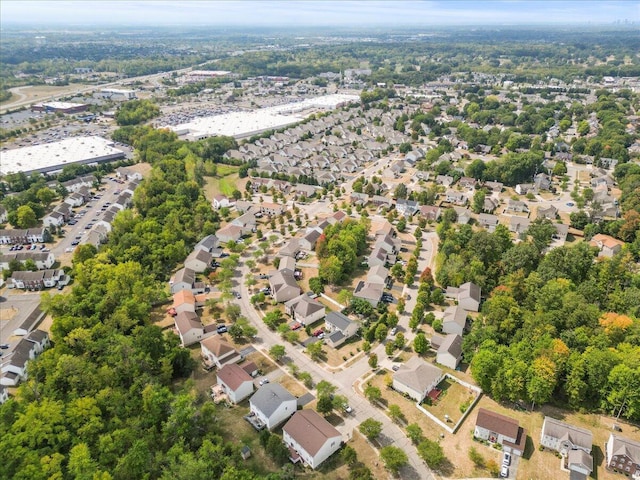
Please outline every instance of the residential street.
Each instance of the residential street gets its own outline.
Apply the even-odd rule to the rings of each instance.
[[[354,364],[347,369],[336,373],[327,371],[304,354],[302,346],[294,346],[282,340],[277,333],[269,330],[262,320],[259,314],[250,303],[250,295],[244,282],[240,281],[242,293],[241,299],[237,300],[241,307],[243,314],[258,328],[258,337],[263,341],[254,343],[255,348],[266,353],[271,345],[278,344],[284,344],[287,358],[297,365],[301,371],[308,371],[316,384],[323,379],[337,386],[339,394],[344,395],[348,400],[349,404],[354,410],[350,417],[345,418],[345,424],[339,427],[345,441],[351,437],[353,429],[366,419],[372,417],[383,424],[383,431],[380,437],[384,445],[391,444],[405,451],[409,458],[409,464],[401,470],[401,478],[412,479],[424,479],[435,480],[434,476],[428,467],[418,455],[416,449],[400,428],[396,425],[379,409],[373,406],[362,396],[355,391],[354,383],[357,379],[371,370],[368,364],[368,357],[364,356]],[[383,345],[379,345],[372,351],[378,354],[379,358],[386,358]],[[248,271],[247,267],[242,263],[240,267],[241,279]]]

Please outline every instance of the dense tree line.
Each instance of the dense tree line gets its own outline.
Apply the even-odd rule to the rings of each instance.
[[[358,221],[350,219],[328,226],[318,240],[316,244],[316,252],[320,260],[319,277],[325,282],[331,284],[337,284],[343,281],[354,271],[358,264],[358,257],[364,253],[367,247],[366,239],[370,224],[369,220],[364,217]]]
[[[151,324],[149,317],[152,306],[164,299],[164,284],[168,274],[185,256],[196,240],[213,231],[216,219],[199,189],[188,177],[184,162],[175,156],[166,155],[154,162],[151,176],[143,181],[134,195],[135,210],[121,212],[114,222],[109,242],[100,252],[84,246],[76,251],[73,262],[74,286],[68,295],[43,296],[43,308],[55,317],[50,331],[55,345],[29,364],[29,379],[20,386],[17,396],[0,406],[0,449],[3,453],[0,477],[17,479],[74,478],[124,479],[137,478],[193,478],[250,479],[258,477],[247,470],[240,456],[239,447],[223,440],[214,405],[195,393],[190,384],[182,382],[195,366],[189,351],[180,347],[178,338]],[[151,142],[146,145],[153,151],[167,148],[154,146]],[[277,479],[280,475],[268,474],[259,477]]]
[[[160,109],[153,101],[145,99],[140,100],[133,100],[123,103],[118,109],[115,115],[115,119],[118,125],[121,126],[138,125],[160,115]]]
[[[635,266],[640,254],[640,235],[636,234],[635,241],[612,258],[596,258],[596,251],[585,242],[555,248],[546,253],[553,227],[546,221],[535,221],[521,242],[513,244],[505,228],[499,225],[494,233],[473,230],[465,224],[456,229],[446,217],[438,227],[441,243],[437,280],[443,285],[458,285],[469,280],[481,285],[486,300],[463,343],[465,359],[471,363],[472,374],[482,388],[498,400],[525,401],[538,405],[552,400],[586,410],[599,410],[637,420],[640,416],[640,286],[640,277]]]

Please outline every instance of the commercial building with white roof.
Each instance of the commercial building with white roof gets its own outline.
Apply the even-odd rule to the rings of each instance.
[[[41,103],[33,105],[32,108],[33,111],[46,111],[50,112],[75,113],[85,111],[88,109],[88,105],[86,104],[67,102],[52,101],[52,102]]]
[[[61,170],[64,166],[76,163],[83,164],[111,161],[125,157],[125,152],[113,147],[113,142],[100,137],[92,136],[67,138],[61,141],[4,151],[0,155],[0,175],[22,172],[28,174],[37,172],[46,173]]]
[[[268,130],[281,128],[302,121],[306,116],[303,112],[313,109],[331,110],[352,102],[359,100],[359,96],[348,94],[332,94],[292,103],[245,112],[234,112],[208,117],[197,118],[188,123],[167,127],[188,140],[197,140],[217,135],[222,135],[240,138],[251,136]]]

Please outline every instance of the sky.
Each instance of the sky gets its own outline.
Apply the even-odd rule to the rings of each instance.
[[[205,25],[252,26],[395,26],[444,25],[583,24],[606,24],[627,20],[640,25],[640,0],[591,1],[587,0],[505,0],[501,1],[463,0],[394,0],[390,1],[352,0],[267,0],[208,1],[178,0],[171,1],[149,0],[52,0],[40,1],[18,0],[1,0],[0,5],[0,25],[21,24],[57,25]]]

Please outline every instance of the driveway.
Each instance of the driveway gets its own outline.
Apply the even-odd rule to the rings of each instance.
[[[344,418],[344,425],[340,427],[344,440],[351,438],[353,429],[366,419],[371,417],[383,424],[383,434],[386,439],[386,444],[391,444],[401,449],[407,453],[410,462],[401,471],[401,478],[435,480],[430,470],[418,455],[415,448],[402,430],[389,419],[381,410],[374,407],[359,394],[355,390],[353,383],[370,369],[366,355],[347,369],[337,373],[327,371],[304,354],[301,346],[294,346],[288,343],[284,342],[287,357],[298,366],[300,370],[309,372],[315,384],[322,380],[329,381],[337,387],[339,393],[347,398],[349,404],[354,410],[352,414]],[[258,335],[262,341],[262,348],[268,350],[269,346],[283,343],[277,333],[269,330],[249,301],[250,296],[247,288],[242,281],[240,288],[242,292],[242,298],[236,300],[245,316],[258,328]],[[247,267],[242,263],[239,269],[242,279],[248,272]],[[381,344],[373,350],[380,356],[384,356],[384,348]]]

